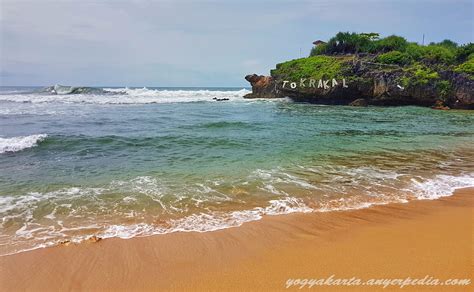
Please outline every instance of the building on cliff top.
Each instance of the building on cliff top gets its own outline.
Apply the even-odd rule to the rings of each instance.
[[[317,46],[323,44],[325,44],[325,42],[321,40],[317,40],[313,42],[313,45]]]

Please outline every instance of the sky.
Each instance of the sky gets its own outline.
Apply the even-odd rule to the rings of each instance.
[[[190,86],[239,87],[248,85],[243,76],[251,73],[266,74],[280,62],[309,55],[313,40],[326,40],[340,31],[363,32],[378,32],[383,36],[394,34],[403,36],[410,41],[421,42],[424,33],[426,43],[450,39],[459,43],[473,42],[474,0],[361,0],[357,1],[345,0],[302,1],[296,0],[251,1],[247,0],[194,1],[138,0],[0,0],[0,86],[45,86],[57,84],[81,86]]]

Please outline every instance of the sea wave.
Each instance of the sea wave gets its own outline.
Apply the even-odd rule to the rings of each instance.
[[[87,87],[65,86],[57,84],[56,85],[44,88],[39,91],[42,92],[53,94],[61,95],[78,94],[104,94],[107,92],[102,89],[103,88]]]
[[[215,102],[214,98],[219,99],[224,99],[230,101],[244,101],[243,96],[251,92],[247,89],[233,90],[210,90],[206,89],[194,90],[177,90],[159,89],[137,88],[109,88],[89,90],[74,88],[61,89],[61,94],[56,93],[56,91],[43,91],[32,94],[12,94],[0,95],[0,101],[24,103],[50,103],[95,104],[142,104],[165,103],[200,102]]]
[[[0,138],[0,153],[13,152],[17,152],[29,148],[37,146],[39,142],[43,141],[47,136],[46,134],[35,134],[37,135],[23,136],[7,138]]]
[[[140,237],[177,232],[206,232],[240,226],[247,222],[256,221],[268,216],[296,213],[341,211],[368,208],[374,205],[382,205],[390,203],[405,203],[411,200],[435,199],[453,194],[456,189],[474,186],[474,173],[455,175],[440,174],[432,177],[412,177],[406,181],[406,185],[400,188],[396,194],[389,195],[381,190],[370,189],[366,192],[360,191],[365,188],[350,190],[344,186],[335,190],[306,180],[295,174],[289,174],[277,169],[269,171],[258,169],[238,183],[240,188],[259,182],[257,188],[266,192],[269,199],[259,207],[245,209],[246,203],[238,204],[242,209],[224,211],[207,207],[217,202],[218,207],[224,202],[236,203],[236,197],[217,188],[222,182],[206,182],[184,187],[178,195],[173,186],[155,177],[141,176],[126,181],[112,181],[108,186],[98,187],[72,187],[44,193],[31,192],[22,196],[4,196],[0,198],[0,212],[4,224],[24,222],[16,231],[8,244],[12,247],[29,242],[29,246],[18,247],[13,253],[54,245],[63,240],[74,242],[80,242],[93,235],[103,238],[117,237],[122,238]],[[348,175],[364,175],[373,179],[376,184],[384,181],[388,186],[400,178],[397,174],[366,167],[344,169]],[[102,222],[95,220],[85,220],[96,214],[110,215],[110,210],[119,217],[131,219],[129,223],[118,222],[112,217]],[[161,215],[147,216],[147,210],[143,209],[142,202],[154,209],[160,205],[164,214],[172,215],[163,221]],[[37,219],[33,218],[35,210],[41,206],[45,206],[46,202],[52,212]],[[316,201],[307,196],[300,197],[303,190],[322,192]],[[119,190],[127,194],[120,199],[111,196]],[[289,185],[296,187],[299,191],[295,193],[285,187]],[[64,216],[74,219],[72,226]],[[81,205],[76,204],[80,199]],[[135,206],[142,206],[136,210]],[[77,221],[82,217],[84,221]]]

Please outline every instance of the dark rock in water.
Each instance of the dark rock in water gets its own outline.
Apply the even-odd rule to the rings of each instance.
[[[351,102],[349,105],[352,106],[364,107],[368,106],[367,100],[363,98],[358,98],[360,99],[357,99]]]
[[[436,101],[435,105],[431,107],[432,109],[443,110],[448,110],[451,108],[447,106],[441,101],[439,100],[437,101]]]
[[[251,83],[252,87],[252,92],[244,96],[244,98],[273,98],[280,97],[275,94],[277,92],[274,80],[272,77],[253,74],[254,75],[248,75],[244,78]]]
[[[213,100],[218,101],[227,101],[230,99],[228,98],[220,98],[214,97]]]

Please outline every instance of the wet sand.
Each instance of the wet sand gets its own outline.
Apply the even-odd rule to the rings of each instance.
[[[326,278],[334,274],[336,278],[349,278],[356,277],[365,280],[372,278],[423,278],[427,275],[444,280],[451,278],[473,278],[473,250],[474,188],[457,190],[453,196],[433,201],[415,201],[405,204],[395,204],[372,207],[368,209],[336,212],[269,216],[260,221],[247,223],[240,227],[205,233],[177,233],[129,240],[109,239],[97,242],[47,248],[8,256],[0,257],[0,291],[37,290],[186,290],[284,290],[288,278]],[[472,286],[407,286],[402,291],[472,291]],[[353,291],[381,290],[381,286],[315,286],[310,290]],[[391,286],[384,290],[401,289],[397,286]]]

